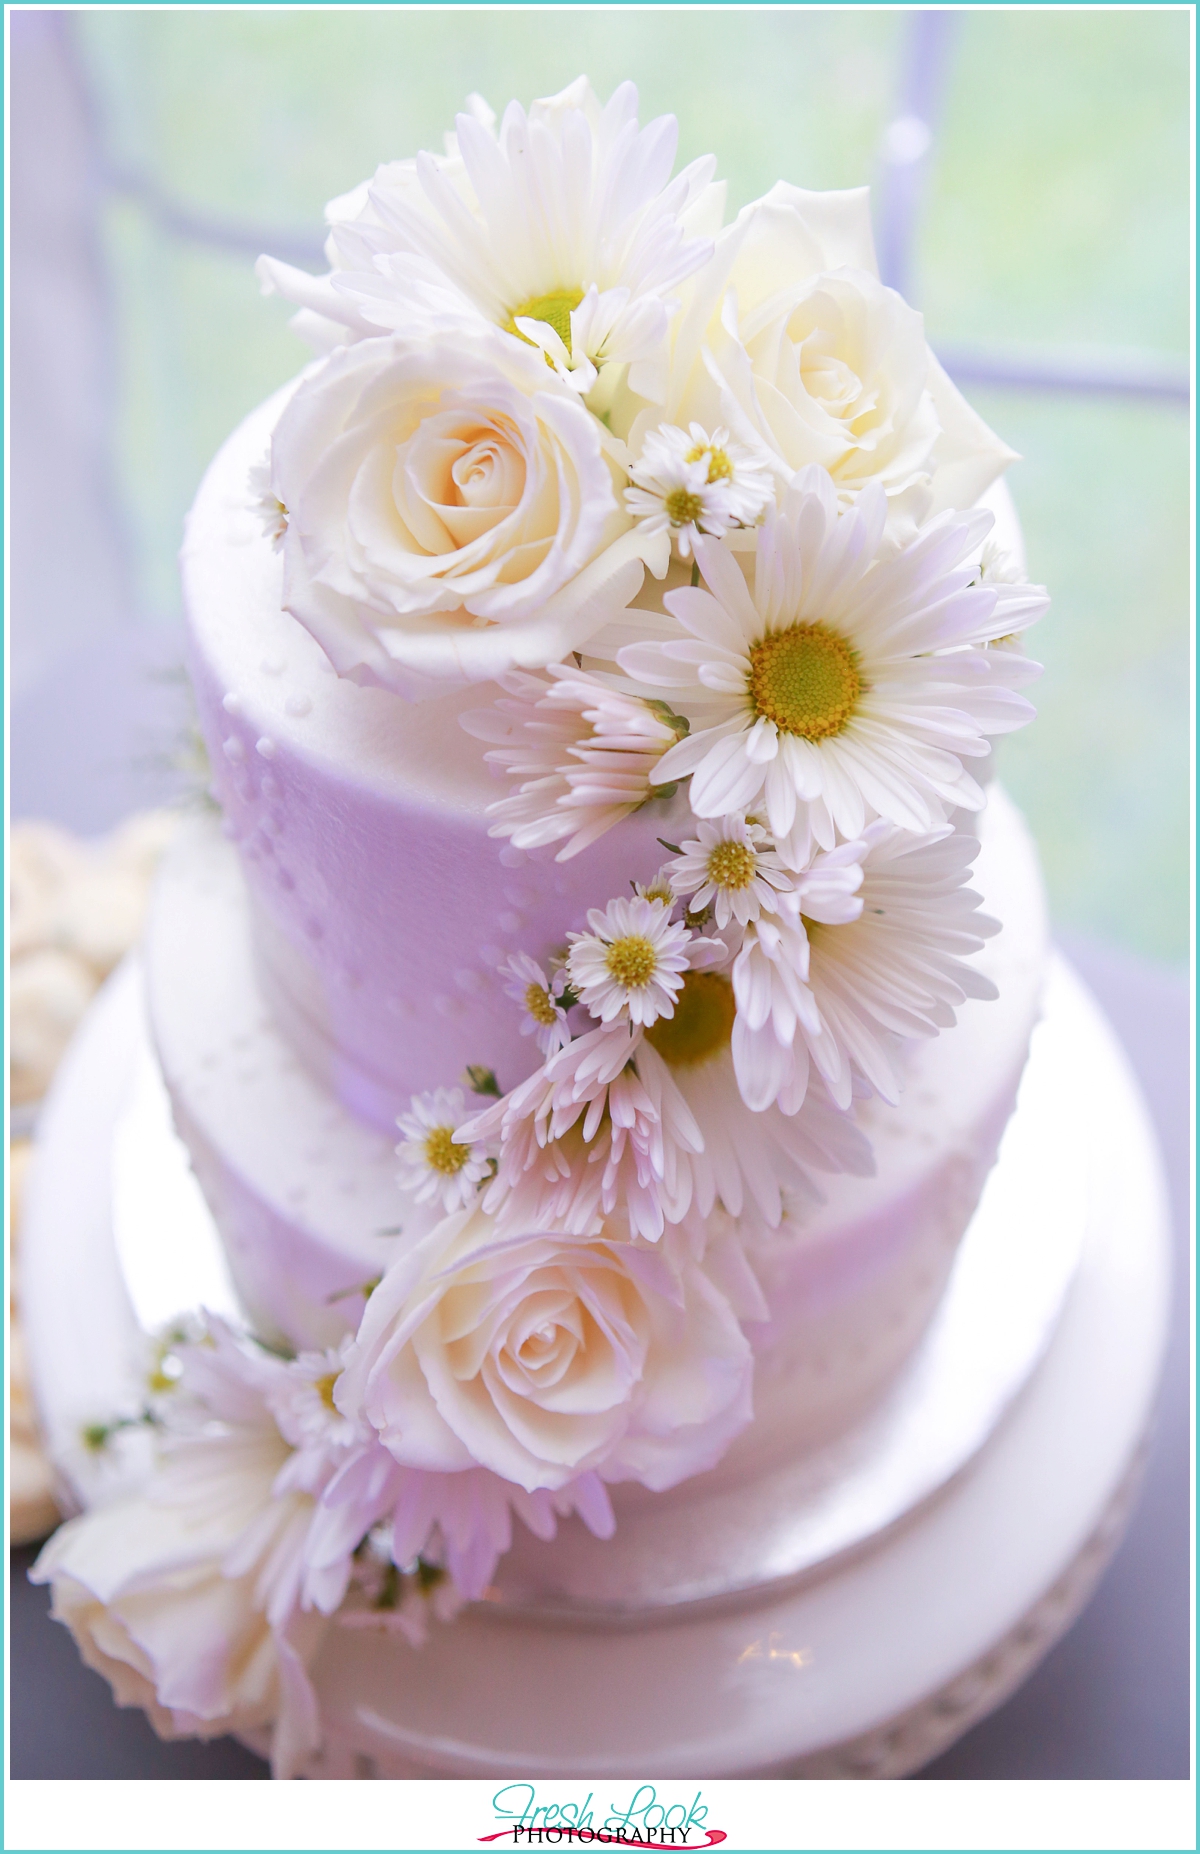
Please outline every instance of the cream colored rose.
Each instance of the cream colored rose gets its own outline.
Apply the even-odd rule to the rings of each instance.
[[[667,411],[675,423],[724,424],[738,442],[757,448],[784,479],[808,463],[825,467],[844,496],[878,480],[892,499],[928,480],[934,509],[971,506],[1013,457],[961,397],[927,347],[922,317],[878,280],[865,190],[816,194],[780,182],[719,237],[713,259],[694,281],[675,341]],[[662,414],[645,415],[630,440],[635,450],[643,431]]]
[[[750,1419],[751,1351],[728,1303],[694,1262],[672,1263],[648,1247],[610,1238],[538,1233],[495,1241],[493,1220],[476,1208],[449,1216],[390,1271],[372,1294],[335,1395],[340,1409],[365,1415],[398,1462],[449,1472],[482,1465],[526,1489],[558,1488],[590,1469],[610,1481],[633,1479],[660,1490],[713,1465],[732,1438]]]
[[[298,1495],[271,1502],[271,1484],[280,1462],[276,1456],[251,1459],[219,1482],[201,1479],[191,1505],[169,1504],[135,1495],[66,1523],[47,1543],[32,1574],[35,1581],[51,1583],[53,1615],[71,1630],[85,1662],[110,1682],[118,1705],[143,1707],[160,1737],[210,1736],[274,1726],[272,1765],[276,1775],[290,1775],[317,1744],[317,1706],[305,1671],[327,1623],[316,1613],[296,1614],[284,1630],[268,1621],[257,1587],[270,1565],[271,1555],[287,1548],[290,1523],[304,1502]],[[249,1527],[257,1524],[258,1552],[250,1564],[230,1564]]]
[[[622,509],[614,486],[625,479],[607,454],[604,428],[555,377],[539,352],[493,333],[436,338],[388,337],[362,340],[338,351],[302,382],[277,425],[272,448],[272,486],[289,515],[284,546],[284,606],[314,634],[340,673],[418,697],[448,683],[488,680],[512,666],[539,667],[561,659],[628,604],[641,585],[648,546]]]

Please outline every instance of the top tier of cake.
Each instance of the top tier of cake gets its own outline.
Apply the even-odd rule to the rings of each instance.
[[[484,761],[484,747],[457,724],[459,711],[487,704],[497,692],[490,684],[413,705],[388,692],[340,679],[310,635],[282,609],[282,564],[252,510],[247,472],[263,455],[290,387],[256,410],[223,447],[206,475],[187,525],[182,565],[192,680],[226,830],[237,842],[251,895],[259,981],[276,1021],[315,1075],[358,1115],[387,1130],[415,1091],[456,1083],[469,1063],[485,1064],[510,1088],[537,1065],[537,1048],[519,1033],[519,1014],[496,981],[495,964],[519,949],[541,960],[597,905],[652,877],[665,855],[659,843],[687,801],[655,801],[565,865],[544,851],[535,859],[488,836],[487,804],[504,793]]]

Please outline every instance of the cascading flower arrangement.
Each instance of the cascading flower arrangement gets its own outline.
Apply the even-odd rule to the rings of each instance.
[[[555,97],[495,117],[474,98],[441,155],[394,163],[329,208],[328,274],[316,278],[264,257],[261,280],[299,305],[297,324],[323,356],[302,376],[248,489],[283,560],[283,603],[345,675],[417,699],[459,683],[491,685],[463,721],[509,788],[492,807],[491,833],[519,849],[570,860],[648,801],[674,794],[661,868],[629,870],[629,894],[599,894],[565,947],[513,947],[497,975],[530,1038],[531,1072],[505,1092],[485,1069],[453,1087],[418,1096],[400,1122],[400,1192],[439,1214],[371,1289],[360,1326],[335,1353],[283,1359],[216,1322],[177,1350],[174,1376],[153,1407],[160,1462],[139,1494],[69,1523],[48,1546],[38,1569],[90,1661],[167,1733],[271,1728],[278,1772],[299,1769],[321,1733],[308,1670],[327,1626],[398,1626],[413,1638],[488,1587],[517,1515],[542,1538],[569,1512],[604,1538],[614,1529],[608,1486],[630,1479],[660,1491],[714,1464],[750,1418],[754,1354],[743,1327],[766,1316],[753,1255],[821,1201],[820,1174],[873,1168],[855,1099],[899,1097],[906,1041],[951,1027],[963,999],[995,996],[969,958],[996,928],[967,886],[989,743],[1033,716],[1022,691],[1038,671],[1014,644],[1048,602],[997,558],[978,499],[1010,459],[929,353],[921,318],[877,278],[865,190],[815,195],[781,182],[727,227],[710,157],[674,176],[675,120],[639,127],[632,84],[601,106],[582,79]]]

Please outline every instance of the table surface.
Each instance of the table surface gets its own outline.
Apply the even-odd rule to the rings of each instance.
[[[1190,1769],[1189,1682],[1189,1480],[1190,1448],[1188,1179],[1190,1112],[1189,1010],[1186,981],[1127,956],[1069,941],[1065,949],[1108,1013],[1142,1082],[1162,1143],[1170,1185],[1177,1261],[1171,1334],[1143,1492],[1127,1535],[1085,1613],[1015,1696],[924,1769],[916,1779],[1185,1779]],[[11,1776],[20,1778],[262,1779],[267,1766],[231,1739],[162,1743],[140,1711],[117,1709],[104,1680],[83,1666],[68,1632],[48,1619],[48,1592],[26,1581],[36,1550],[24,1549],[11,1554]]]

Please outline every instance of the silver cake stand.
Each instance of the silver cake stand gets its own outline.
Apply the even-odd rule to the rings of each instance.
[[[1080,1610],[1117,1541],[1131,1498],[1163,1346],[1168,1285],[1166,1197],[1148,1115],[1109,1028],[1078,980],[1060,961],[1053,968],[1016,1110],[933,1324],[902,1378],[869,1422],[818,1455],[780,1464],[739,1486],[701,1476],[686,1493],[622,1510],[616,1539],[600,1545],[572,1521],[550,1547],[520,1537],[491,1594],[415,1650],[397,1633],[330,1628],[314,1671],[328,1741],[312,1776],[901,1776],[935,1755],[1016,1686]],[[197,1306],[241,1318],[215,1229],[175,1134],[145,1028],[139,967],[132,961],[108,985],[63,1068],[44,1114],[29,1205],[22,1295],[35,1387],[66,1501],[83,1507],[112,1497],[146,1471],[145,1440],[132,1428],[99,1455],[84,1446],[84,1428],[138,1408],[155,1333]]]

